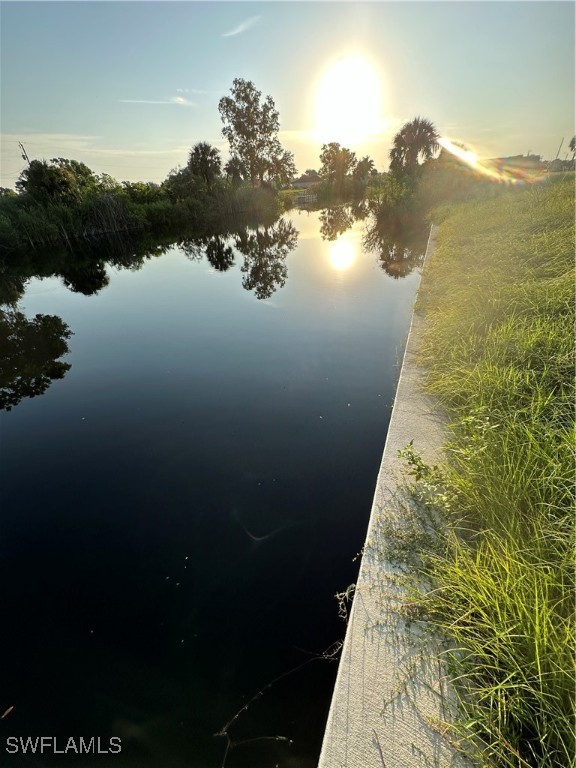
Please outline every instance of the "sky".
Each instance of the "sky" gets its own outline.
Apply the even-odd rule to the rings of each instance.
[[[190,147],[203,140],[229,155],[218,107],[219,98],[229,94],[234,78],[250,79],[263,96],[271,95],[279,112],[281,145],[294,153],[298,173],[320,166],[321,144],[336,140],[361,156],[370,155],[379,171],[386,170],[392,138],[404,123],[419,115],[432,121],[443,137],[464,143],[481,157],[534,153],[553,160],[564,137],[560,158],[565,156],[574,131],[575,55],[575,2],[503,1],[301,2],[206,2],[151,0],[74,2],[0,0],[0,186],[12,187],[25,165],[17,143],[22,141],[30,159],[70,158],[83,161],[97,173],[107,173],[120,180],[161,182],[172,168],[185,165]]]

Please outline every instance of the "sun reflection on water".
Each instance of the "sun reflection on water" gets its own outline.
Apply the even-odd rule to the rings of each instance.
[[[331,245],[328,255],[329,261],[332,267],[338,271],[344,271],[348,269],[354,264],[356,257],[355,245],[344,237],[339,239]]]

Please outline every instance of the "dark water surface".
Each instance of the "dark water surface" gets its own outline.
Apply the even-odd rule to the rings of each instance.
[[[29,319],[40,313],[59,316],[72,332],[64,361],[72,367],[41,396],[22,399],[11,411],[0,413],[0,612],[0,714],[11,705],[15,708],[0,724],[0,765],[221,768],[227,739],[213,736],[260,690],[266,689],[227,729],[234,746],[228,753],[225,768],[311,768],[316,766],[337,664],[315,660],[266,688],[272,680],[323,651],[345,634],[334,594],[355,580],[374,490],[417,281],[416,272],[395,280],[383,271],[375,255],[361,252],[361,222],[333,243],[320,239],[318,213],[294,213],[290,218],[299,233],[298,245],[286,256],[286,279],[268,299],[257,299],[239,252],[231,269],[219,272],[198,252],[194,261],[176,247],[136,271],[108,269],[109,284],[95,296],[72,293],[58,277],[31,281],[17,307]],[[97,755],[7,754],[8,736],[56,736],[61,750],[69,737],[100,737],[103,750],[112,736],[121,738],[122,753]]]

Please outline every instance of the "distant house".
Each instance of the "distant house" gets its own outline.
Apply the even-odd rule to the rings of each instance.
[[[318,180],[314,181],[303,181],[299,179],[291,182],[290,186],[294,189],[307,189],[312,186],[318,183]]]
[[[315,184],[319,184],[322,180],[317,171],[309,169],[298,178],[291,182],[291,188],[296,189],[307,189]]]

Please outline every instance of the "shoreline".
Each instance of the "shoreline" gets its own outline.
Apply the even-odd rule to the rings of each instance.
[[[362,559],[325,732],[318,768],[406,768],[411,765],[463,768],[468,764],[441,734],[438,723],[449,715],[450,699],[446,676],[437,655],[441,650],[441,640],[425,638],[420,628],[406,619],[399,611],[407,588],[400,583],[405,570],[386,554],[394,545],[392,532],[405,524],[411,501],[405,490],[408,476],[406,464],[397,454],[413,440],[414,449],[428,462],[438,462],[444,440],[444,417],[437,404],[422,388],[423,373],[416,363],[415,355],[423,323],[423,317],[414,309],[376,486]],[[433,254],[437,228],[432,225],[424,263]]]

